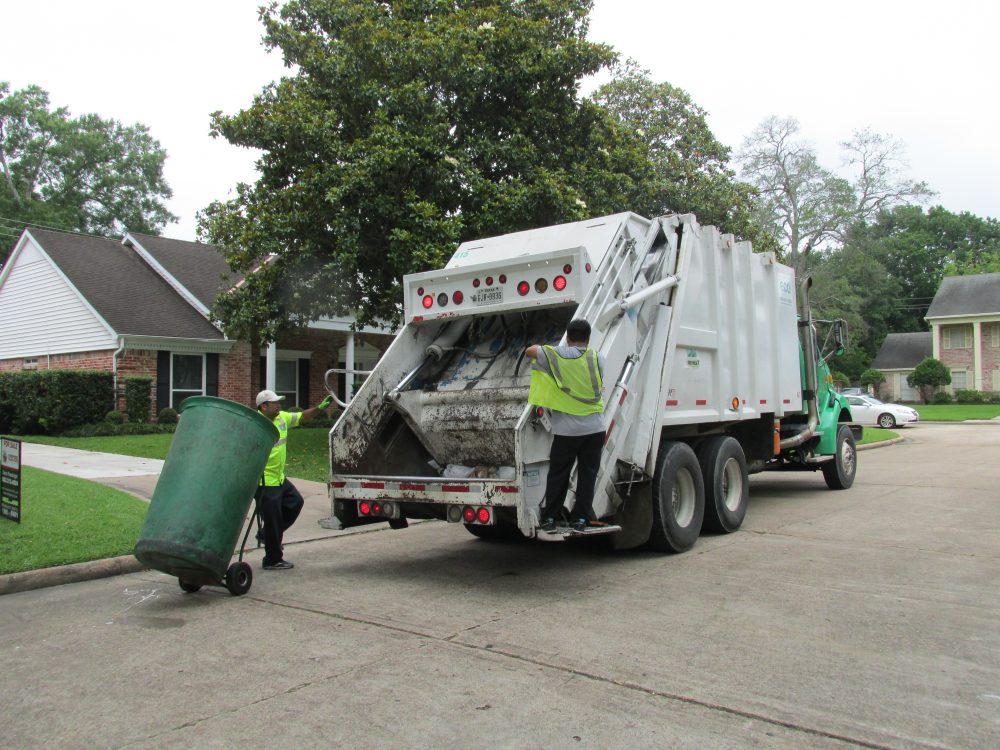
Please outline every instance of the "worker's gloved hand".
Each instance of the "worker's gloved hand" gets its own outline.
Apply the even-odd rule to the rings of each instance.
[[[317,408],[322,410],[328,408],[333,400],[333,395],[329,395],[319,403]]]

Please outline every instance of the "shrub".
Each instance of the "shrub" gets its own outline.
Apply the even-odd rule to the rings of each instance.
[[[62,433],[62,437],[82,438],[100,436],[157,434],[162,433],[173,433],[176,425],[162,425],[149,422],[141,423],[135,423],[129,422],[119,425],[103,422],[94,424],[79,425],[68,429]]]
[[[126,411],[130,422],[147,422],[150,414],[152,378],[144,376],[125,377],[125,393]]]
[[[171,407],[167,407],[161,410],[160,410],[157,416],[157,423],[162,425],[167,424],[176,424],[178,420],[178,412]]]
[[[932,404],[949,404],[953,403],[952,396],[946,392],[942,391],[934,394],[931,400]]]
[[[971,389],[959,389],[955,391],[954,397],[955,403],[974,404],[980,404],[987,401],[986,394],[980,391]]]
[[[44,370],[31,372],[0,373],[0,431],[21,434],[45,433],[58,434],[67,428],[76,425],[96,422],[103,419],[115,402],[112,373],[88,370]]]
[[[951,385],[951,375],[949,370],[941,361],[931,357],[927,357],[917,365],[913,372],[907,376],[907,382],[910,387],[919,387],[924,403],[929,403],[933,389],[946,385]]]
[[[126,415],[122,412],[115,410],[111,410],[105,417],[105,422],[117,425],[121,425],[125,423],[126,419]]]

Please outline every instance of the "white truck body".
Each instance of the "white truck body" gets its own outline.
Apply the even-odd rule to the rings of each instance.
[[[765,463],[776,458],[775,420],[805,418],[794,274],[792,269],[711,227],[700,227],[692,215],[672,215],[650,220],[631,213],[620,214],[463,243],[444,268],[404,278],[404,327],[330,432],[332,514],[346,524],[365,521],[374,503],[384,518],[433,517],[475,525],[515,524],[522,534],[535,537],[545,488],[551,439],[547,413],[527,403],[530,363],[522,358],[526,345],[559,342],[571,317],[586,318],[592,325],[591,347],[604,355],[605,448],[595,494],[594,513],[598,518],[615,519],[636,487],[653,481],[661,442],[668,437],[694,444],[705,434],[738,434],[748,461]]]

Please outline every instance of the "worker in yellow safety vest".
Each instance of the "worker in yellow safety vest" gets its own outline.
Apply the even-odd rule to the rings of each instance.
[[[263,570],[285,570],[294,568],[294,564],[283,558],[282,542],[283,534],[296,520],[304,504],[302,496],[285,475],[288,430],[300,426],[301,421],[322,413],[331,405],[332,397],[328,396],[316,407],[308,408],[301,412],[290,412],[281,410],[281,400],[285,398],[270,390],[263,390],[256,397],[257,408],[278,430],[279,438],[272,449],[255,496],[257,510],[263,525],[262,532],[258,533],[258,542],[263,541],[265,548]]]
[[[560,522],[573,464],[577,465],[576,497],[571,516],[571,529],[582,532],[591,521],[594,492],[605,437],[603,393],[603,372],[605,364],[603,356],[589,348],[591,329],[587,321],[573,318],[566,327],[566,344],[561,346],[531,345],[524,353],[535,361],[531,371],[529,404],[549,409],[553,438],[544,500],[540,509],[540,529],[550,533],[555,532]]]

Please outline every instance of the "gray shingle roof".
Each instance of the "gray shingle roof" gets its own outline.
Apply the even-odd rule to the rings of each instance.
[[[956,276],[944,278],[924,318],[993,313],[1000,312],[1000,272],[967,276]]]
[[[932,356],[932,335],[929,331],[915,333],[889,333],[884,340],[876,357],[872,363],[872,368],[881,370],[894,369],[908,369],[915,368],[923,359]]]
[[[31,234],[82,295],[118,334],[211,339],[223,339],[222,333],[185,301],[137,254],[117,241],[88,235],[59,232],[29,227]]]
[[[162,266],[201,302],[207,308],[211,309],[219,293],[225,289],[230,288],[242,279],[241,275],[233,273],[222,255],[215,246],[206,244],[165,238],[135,233],[129,233]]]

